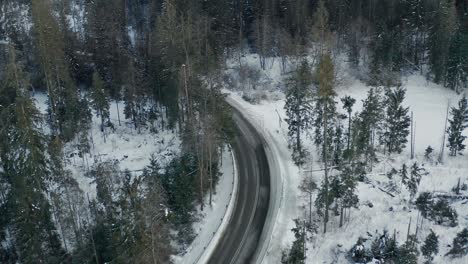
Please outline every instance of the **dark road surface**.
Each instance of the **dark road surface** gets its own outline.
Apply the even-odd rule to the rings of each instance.
[[[232,145],[236,159],[239,179],[237,200],[234,207],[232,217],[228,225],[224,234],[220,240],[208,263],[213,264],[244,264],[251,263],[261,235],[267,214],[269,204],[270,188],[270,177],[269,168],[266,155],[262,143],[262,139],[253,126],[237,111],[233,109],[233,118],[236,124],[237,130],[237,135]]]

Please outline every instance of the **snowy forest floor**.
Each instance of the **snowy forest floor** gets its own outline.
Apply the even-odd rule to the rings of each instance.
[[[426,191],[453,194],[451,190],[460,179],[461,183],[468,183],[468,156],[448,157],[446,153],[442,164],[436,162],[442,143],[447,105],[454,106],[461,97],[452,91],[430,82],[420,75],[412,75],[401,79],[407,91],[404,104],[413,112],[415,123],[415,158],[410,160],[409,145],[401,154],[388,156],[379,155],[380,161],[367,176],[369,181],[358,183],[357,192],[359,199],[359,208],[350,210],[350,215],[343,227],[339,228],[339,217],[331,216],[327,233],[323,235],[322,224],[319,224],[319,233],[308,238],[306,263],[349,263],[348,253],[360,236],[372,240],[384,231],[395,232],[399,245],[403,244],[407,236],[409,222],[412,221],[410,233],[415,233],[418,210],[409,202],[410,196],[404,186],[398,188],[393,197],[384,192],[391,180],[385,175],[393,168],[399,170],[404,163],[409,167],[416,161],[430,173],[422,178],[417,194]],[[280,152],[290,154],[281,158],[286,169],[283,175],[283,190],[281,207],[272,236],[271,242],[264,263],[279,263],[282,250],[290,246],[294,238],[291,228],[295,226],[293,220],[297,218],[308,219],[308,195],[300,192],[299,187],[304,177],[310,177],[310,165],[314,169],[321,168],[323,164],[315,162],[299,169],[292,161],[287,141],[288,128],[285,119],[283,87],[282,83],[285,76],[281,74],[278,60],[272,63],[270,68],[264,71],[259,69],[256,54],[245,57],[243,62],[259,75],[252,86],[252,79],[244,81],[239,77],[235,62],[229,65],[227,72],[233,82],[227,85],[234,92],[230,94],[231,98],[241,104],[247,114],[259,122],[265,131],[273,137]],[[468,209],[467,200],[450,198],[449,203],[458,212],[458,225],[454,227],[443,227],[425,218],[418,232],[418,240],[423,241],[431,229],[439,235],[439,254],[434,258],[434,263],[468,263],[468,257],[453,260],[444,256],[448,251],[455,235],[468,225]],[[342,70],[338,73],[339,85],[336,89],[338,99],[348,94],[357,100],[354,112],[362,110],[362,101],[370,88],[360,81],[353,78]],[[305,144],[314,158],[318,157],[310,137],[305,137]],[[435,150],[431,160],[424,159],[424,151],[429,145]],[[313,172],[312,176],[317,185],[322,181],[323,172]],[[396,175],[393,184],[400,186],[400,178]],[[316,212],[312,212],[314,220],[318,219]],[[247,96],[254,104],[244,101]],[[423,257],[419,256],[419,261],[423,264]],[[336,107],[343,112],[340,104]],[[317,192],[312,196],[315,201]],[[463,195],[468,195],[466,190]]]
[[[116,162],[120,171],[123,172],[127,169],[133,175],[140,175],[143,169],[150,164],[150,159],[152,155],[157,159],[161,167],[165,167],[179,152],[180,141],[177,134],[171,130],[162,130],[159,123],[154,124],[159,133],[153,133],[147,128],[143,128],[139,131],[135,129],[133,125],[124,120],[123,103],[120,102],[118,108],[114,101],[110,105],[110,119],[114,126],[114,131],[110,128],[105,128],[105,133],[101,132],[101,119],[93,113],[91,128],[89,134],[91,148],[90,153],[80,157],[76,145],[78,144],[77,140],[67,143],[64,148],[64,156],[66,168],[71,171],[81,190],[91,199],[96,198],[96,184],[94,179],[85,175],[93,168],[93,165],[104,162]],[[47,95],[42,93],[38,93],[34,96],[38,108],[44,116],[47,112]],[[121,124],[119,125],[117,110],[119,108]]]

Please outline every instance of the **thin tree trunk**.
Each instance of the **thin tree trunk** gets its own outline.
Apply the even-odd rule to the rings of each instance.
[[[323,119],[324,123],[323,128],[324,129],[323,134],[324,138],[323,157],[324,161],[325,177],[325,187],[324,185],[325,191],[325,205],[324,226],[324,233],[326,233],[327,229],[327,225],[329,217],[329,206],[328,195],[329,197],[328,190],[328,162],[327,145],[328,141],[327,132],[328,127],[327,124],[328,119],[327,112],[327,104],[326,99],[324,103]]]
[[[343,225],[343,221],[344,207],[345,206],[341,205],[340,218],[339,227],[341,228]]]
[[[209,145],[208,144],[209,158],[209,168],[210,186],[210,190],[209,205],[212,206],[212,202],[213,186],[212,168],[212,150],[211,141]]]
[[[119,104],[117,99],[115,100],[116,102],[117,114],[119,125],[120,126],[121,126],[120,113],[119,108]]]
[[[438,160],[441,163],[443,163],[445,144],[446,135],[447,131],[447,126],[449,111],[449,102],[447,105],[446,116],[444,129],[443,133],[443,137],[441,147],[441,149]]]

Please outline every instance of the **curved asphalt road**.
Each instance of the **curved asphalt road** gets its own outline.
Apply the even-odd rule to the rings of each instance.
[[[253,257],[258,245],[268,211],[270,192],[270,174],[267,159],[261,138],[255,129],[237,110],[233,109],[233,118],[236,124],[237,134],[232,145],[236,158],[238,171],[239,183],[238,195],[233,212],[232,217],[223,235],[213,253],[208,263],[213,264],[245,264],[253,262]]]

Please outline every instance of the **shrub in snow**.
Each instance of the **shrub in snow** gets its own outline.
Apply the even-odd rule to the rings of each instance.
[[[424,217],[436,222],[439,225],[451,226],[453,227],[458,225],[457,219],[458,215],[455,209],[452,208],[445,199],[439,199],[435,202],[432,196],[429,192],[424,192],[419,195],[416,201],[416,206],[423,216]]]
[[[385,229],[384,232],[381,236],[374,238],[376,239],[372,242],[371,249],[374,258],[383,262],[386,261],[391,261],[397,259],[398,247],[395,237],[395,234],[393,237],[389,237],[388,233]]]
[[[418,258],[419,252],[417,248],[417,244],[418,242],[415,235],[410,235],[407,240],[398,250],[398,259],[397,263],[402,264],[417,264],[418,262]]]
[[[438,236],[432,231],[434,230],[430,230],[430,234],[427,236],[423,245],[421,248],[422,255],[427,259],[426,263],[431,263],[434,257],[432,256],[437,254],[439,250],[439,245]]]
[[[364,242],[366,241],[361,237],[359,237],[357,242],[351,250],[350,252],[350,256],[352,260],[356,263],[367,263],[372,260],[372,253],[366,248]]]
[[[448,225],[453,227],[457,225],[457,219],[458,215],[456,211],[451,207],[445,199],[439,199],[432,207],[431,214],[431,218],[435,220],[437,224],[442,225]]]
[[[433,155],[433,153],[434,149],[430,146],[428,146],[425,151],[425,152],[424,156],[426,160],[432,161]]]
[[[462,192],[460,191],[466,191],[468,189],[468,185],[465,183],[461,183],[461,179],[459,177],[457,184],[451,189],[452,191],[453,192],[458,195]]]
[[[446,254],[449,255],[454,258],[459,257],[461,257],[468,254],[468,228],[464,228],[461,232],[457,234],[453,241],[452,249]]]

